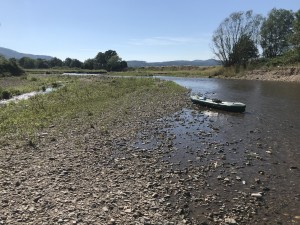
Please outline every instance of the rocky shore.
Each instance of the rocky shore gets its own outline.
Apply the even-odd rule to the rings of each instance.
[[[272,148],[262,140],[260,130],[247,130],[245,138],[239,135],[232,137],[221,122],[216,120],[213,113],[191,104],[187,93],[176,97],[177,101],[159,101],[155,103],[147,102],[144,107],[137,106],[128,110],[126,120],[121,115],[112,121],[109,127],[103,129],[95,124],[87,124],[75,118],[68,128],[62,130],[59,124],[54,124],[40,132],[35,143],[25,140],[21,142],[7,142],[1,146],[0,178],[0,224],[138,224],[294,224],[300,224],[299,203],[299,170],[297,165],[280,165],[277,158],[272,158]],[[234,128],[235,123],[228,121],[229,125]]]

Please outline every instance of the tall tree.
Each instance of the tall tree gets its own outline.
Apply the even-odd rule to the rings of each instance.
[[[229,58],[231,59],[229,60],[233,62],[237,65],[243,65],[244,69],[246,67],[247,63],[250,59],[257,58],[258,56],[258,49],[253,40],[247,35],[242,35],[238,41],[233,47],[233,49],[232,53]]]
[[[94,69],[95,60],[93,59],[88,59],[84,61],[83,66],[84,69],[90,69],[90,70]]]
[[[81,68],[83,64],[82,62],[77,59],[72,59],[71,64],[70,62],[70,67],[73,68]]]
[[[23,57],[19,59],[19,65],[24,68],[29,69],[35,68],[35,60],[31,58],[27,57]]]
[[[48,61],[44,59],[39,58],[35,60],[35,68],[42,69],[50,68],[49,67]]]
[[[115,56],[118,56],[117,52],[113,50],[108,50],[104,53],[105,57],[107,63],[109,60],[110,59]]]
[[[298,10],[295,14],[295,19],[293,25],[293,32],[291,36],[291,39],[290,39],[294,49],[296,50],[299,56],[300,56],[300,10]]]
[[[50,67],[61,67],[63,64],[62,60],[59,59],[55,57],[51,59],[50,58],[49,63]]]
[[[94,69],[105,69],[109,71],[114,70],[121,70],[125,68],[127,68],[127,63],[121,59],[118,55],[116,51],[112,50],[108,50],[104,52],[106,53],[99,52],[94,59]]]
[[[274,8],[270,12],[267,17],[264,21],[261,28],[261,46],[263,50],[263,55],[268,58],[275,57],[281,55],[289,50],[290,45],[289,38],[292,33],[292,28],[294,19],[294,15],[291,10],[279,9]]]
[[[63,63],[64,66],[69,67],[70,67],[72,60],[72,59],[68,57],[68,58],[65,59]]]
[[[260,28],[263,18],[260,14],[253,14],[252,10],[244,12],[237,12],[233,13],[222,22],[214,33],[212,39],[213,45],[212,49],[214,53],[224,66],[230,66],[236,64],[235,60],[234,62],[235,57],[232,57],[234,48],[241,39],[241,37],[246,35],[256,46],[259,42],[259,35]]]
[[[106,58],[105,53],[99,52],[96,56],[94,60],[95,60],[95,64],[94,65],[95,69],[105,69],[107,62]]]

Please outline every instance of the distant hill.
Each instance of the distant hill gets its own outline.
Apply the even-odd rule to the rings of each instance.
[[[167,61],[163,62],[152,62],[140,61],[136,60],[128,61],[127,62],[128,67],[140,67],[159,66],[211,66],[220,65],[220,62],[214,59],[210,59],[206,60],[195,60],[191,61],[185,60]]]
[[[10,58],[14,58],[19,59],[23,57],[28,57],[33,59],[37,59],[39,58],[47,60],[49,60],[54,57],[43,55],[38,55],[22,53],[6,48],[0,47],[0,55],[2,55],[6,58],[8,59]]]

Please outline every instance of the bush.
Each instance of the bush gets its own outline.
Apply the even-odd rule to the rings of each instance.
[[[1,99],[9,99],[11,97],[11,93],[9,91],[3,90],[5,91],[2,91],[1,95]]]
[[[0,57],[0,76],[20,76],[25,73],[24,72],[16,63],[17,62],[12,61],[8,61],[8,60],[1,56]]]

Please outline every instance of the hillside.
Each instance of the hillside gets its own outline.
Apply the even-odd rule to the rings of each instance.
[[[160,62],[152,62],[140,61],[136,60],[128,61],[127,62],[128,67],[140,67],[159,66],[213,66],[221,64],[216,60],[212,59],[207,59],[209,60],[195,60],[191,61],[183,60],[170,61]]]
[[[52,58],[53,58],[53,57],[45,55],[36,55],[32,54],[22,53],[6,48],[0,47],[0,55],[2,55],[6,58],[8,59],[10,58],[14,58],[19,59],[23,57],[28,57],[33,59],[37,59],[39,58],[43,59],[48,60]]]

